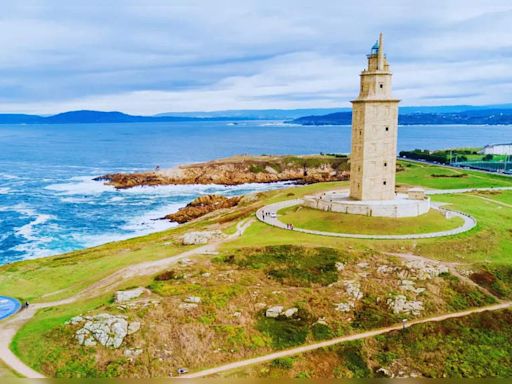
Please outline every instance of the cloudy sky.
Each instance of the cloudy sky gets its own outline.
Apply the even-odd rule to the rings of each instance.
[[[78,109],[115,110],[140,114],[152,114],[161,112],[236,109],[346,107],[358,91],[358,74],[365,64],[365,56],[380,31],[384,32],[386,52],[394,73],[394,88],[403,105],[491,104],[512,102],[512,4],[511,0],[432,0],[428,1],[318,0],[228,0],[104,1],[84,0],[62,1],[1,1],[0,32],[0,112],[45,114]]]

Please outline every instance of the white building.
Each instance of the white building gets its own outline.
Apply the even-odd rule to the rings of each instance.
[[[508,143],[504,144],[493,144],[485,146],[479,153],[482,154],[503,155],[512,155],[512,143]]]

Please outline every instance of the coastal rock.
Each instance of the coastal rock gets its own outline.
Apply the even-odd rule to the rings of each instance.
[[[124,189],[139,186],[203,184],[238,185],[248,183],[268,183],[282,181],[295,181],[307,183],[347,180],[349,176],[348,157],[320,155],[312,156],[239,156],[202,163],[184,165],[171,169],[129,174],[118,173],[105,175],[94,179],[98,181],[104,181],[118,189]]]
[[[141,287],[123,291],[117,291],[115,294],[115,302],[118,303],[122,303],[140,297],[145,291],[146,293],[146,289]]]
[[[241,201],[241,197],[235,197],[229,198],[224,196],[211,194],[198,197],[184,207],[180,209],[175,213],[165,216],[164,219],[179,223],[185,223],[205,215],[216,210],[234,207]]]
[[[75,332],[75,337],[80,345],[87,346],[94,346],[98,343],[106,347],[115,348],[119,348],[127,335],[137,332],[140,328],[140,322],[128,322],[125,316],[106,314],[108,313],[104,313],[93,316],[91,316],[89,320],[83,318],[84,326]]]
[[[182,241],[183,245],[188,245],[207,244],[210,240],[222,238],[225,235],[220,231],[198,231],[196,232],[189,232],[184,235]]]

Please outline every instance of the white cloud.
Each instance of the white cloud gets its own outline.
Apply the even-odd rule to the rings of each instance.
[[[1,33],[0,38],[0,112],[54,113],[74,109],[120,110],[131,113],[150,114],[159,112],[245,108],[343,107],[357,94],[359,72],[365,65],[365,55],[380,30],[385,32],[387,52],[394,72],[396,93],[406,105],[510,102],[511,93],[505,85],[512,81],[508,68],[512,66],[512,7],[509,1],[432,1],[420,3],[403,0],[387,1],[269,1],[153,1],[143,2],[115,0],[107,3],[98,1],[33,1],[7,6],[0,20]]]

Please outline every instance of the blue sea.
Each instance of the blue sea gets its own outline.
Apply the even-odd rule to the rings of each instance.
[[[201,194],[214,193],[232,195],[283,187],[283,183],[264,185],[246,185],[233,187],[215,186],[180,186],[142,187],[119,191],[92,180],[96,176],[114,172],[131,172],[152,169],[158,164],[163,168],[186,163],[203,161],[239,154],[284,154],[347,153],[350,148],[350,126],[296,126],[273,122],[252,121],[235,125],[223,122],[198,122],[121,124],[31,125],[0,125],[0,264],[61,253],[162,230],[175,225],[157,219],[176,210]],[[512,126],[405,126],[399,128],[399,150],[419,148],[437,149],[451,147],[475,146],[512,141]]]

